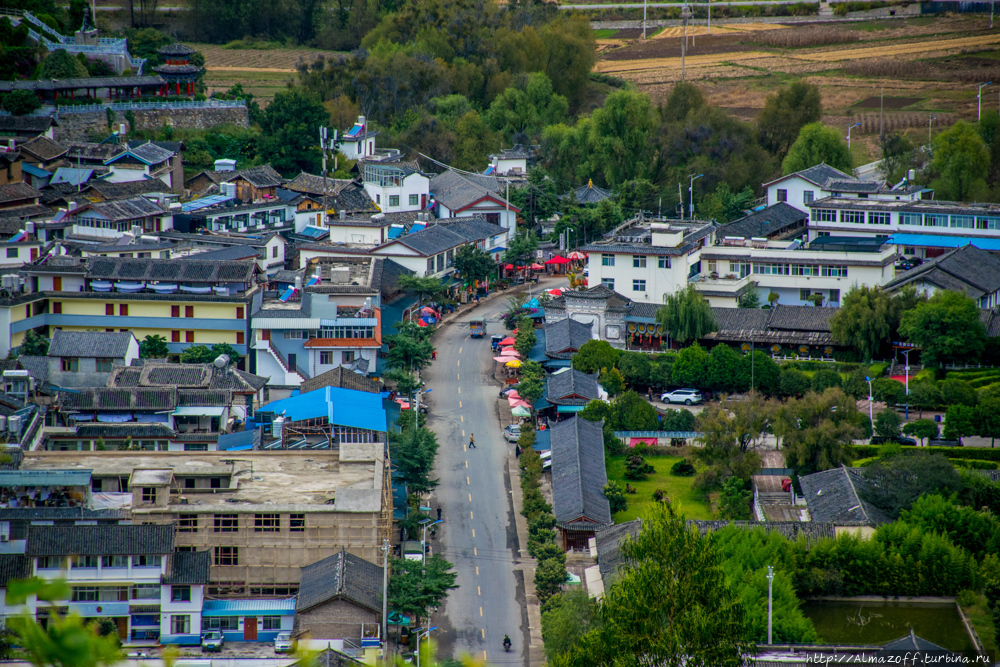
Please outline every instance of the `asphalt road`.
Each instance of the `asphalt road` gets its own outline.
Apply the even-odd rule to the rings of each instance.
[[[423,374],[425,386],[434,390],[427,398],[430,411],[428,426],[437,434],[440,447],[435,471],[440,483],[431,502],[442,507],[444,521],[432,546],[453,563],[459,588],[451,591],[440,612],[432,616],[439,657],[471,655],[479,659],[486,658],[490,665],[527,665],[527,622],[523,576],[516,568],[516,537],[507,461],[514,447],[503,439],[497,411],[498,386],[491,373],[490,335],[505,331],[493,317],[506,307],[502,299],[461,315],[436,335],[437,360]],[[488,317],[487,335],[483,338],[469,339],[469,319]],[[512,638],[512,650],[505,654],[501,643],[506,633]],[[467,443],[474,432],[476,447],[470,450]]]

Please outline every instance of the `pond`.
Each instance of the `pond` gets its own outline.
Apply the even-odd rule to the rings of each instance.
[[[873,601],[855,602],[836,600],[812,600],[803,602],[802,611],[812,621],[822,641],[828,644],[882,644],[909,634],[911,628],[920,637],[951,650],[975,655],[973,644],[960,618],[954,603],[933,603],[909,601]]]

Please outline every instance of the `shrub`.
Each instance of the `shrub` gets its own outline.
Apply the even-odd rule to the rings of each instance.
[[[689,477],[695,475],[696,471],[694,466],[686,459],[682,459],[674,464],[671,468],[671,474],[677,476]]]
[[[645,480],[648,474],[653,472],[654,468],[650,465],[638,454],[632,454],[626,460],[625,478],[634,481]]]
[[[608,499],[611,513],[615,514],[626,510],[628,506],[628,501],[624,491],[616,481],[612,480],[607,483],[603,489],[605,497]]]
[[[667,492],[661,489],[656,489],[652,495],[654,501],[659,502],[669,501],[669,497],[667,494]]]

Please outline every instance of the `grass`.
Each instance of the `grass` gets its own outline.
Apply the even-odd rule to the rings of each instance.
[[[654,501],[652,492],[661,488],[675,506],[679,501],[683,514],[689,519],[714,519],[711,507],[702,494],[692,489],[694,477],[682,477],[671,475],[670,468],[683,457],[647,457],[646,461],[656,470],[643,481],[631,481],[624,479],[625,455],[607,458],[607,470],[609,480],[617,480],[623,489],[630,483],[638,493],[627,495],[629,505],[627,509],[614,515],[614,520],[619,523],[641,517],[645,511]]]
[[[594,39],[610,39],[614,37],[619,31],[618,29],[596,29],[592,31]]]
[[[987,607],[984,595],[979,595],[975,606],[963,606],[963,611],[970,620],[983,645],[984,648],[988,654],[995,658],[998,654],[998,648],[997,639],[990,611]]]

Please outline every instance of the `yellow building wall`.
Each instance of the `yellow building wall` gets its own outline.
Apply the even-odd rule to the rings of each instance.
[[[101,317],[106,316],[106,304],[113,304],[115,317],[120,315],[120,305],[128,305],[128,317],[147,317],[170,318],[173,306],[179,306],[181,317],[172,318],[180,324],[175,328],[184,328],[180,323],[191,318],[184,317],[187,305],[194,308],[194,318],[219,319],[237,319],[237,306],[233,304],[194,303],[181,301],[171,302],[163,301],[147,302],[131,300],[126,301],[83,299],[68,299],[50,298],[49,301],[62,301],[62,314],[77,315],[87,315]],[[20,315],[23,320],[24,310],[22,306]],[[244,320],[246,312],[244,305]]]
[[[233,331],[204,330],[189,326],[178,326],[171,328],[124,328],[124,330],[129,331],[141,342],[147,335],[159,335],[165,338],[168,343],[173,342],[171,332],[178,329],[181,333],[181,343],[187,343],[185,331],[194,331],[194,344],[204,344],[210,346],[217,343],[229,343],[233,345],[237,344],[237,332]],[[61,326],[60,328],[66,331],[102,331],[106,328],[110,328],[118,331],[120,327],[102,327],[99,322],[93,326],[78,327],[74,326]],[[22,339],[24,334],[18,334]]]

